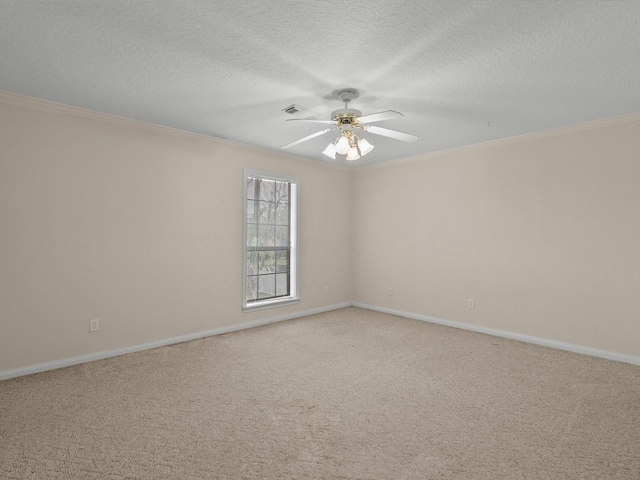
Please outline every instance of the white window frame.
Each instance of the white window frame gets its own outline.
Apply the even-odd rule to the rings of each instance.
[[[298,265],[298,227],[299,179],[291,176],[255,170],[249,169],[243,169],[243,234],[242,263],[243,267],[242,282],[242,311],[247,312],[291,304],[299,302]],[[290,245],[289,272],[290,278],[289,295],[275,298],[248,302],[247,297],[247,201],[248,194],[247,189],[247,181],[248,177],[257,177],[263,179],[291,183],[290,204]]]

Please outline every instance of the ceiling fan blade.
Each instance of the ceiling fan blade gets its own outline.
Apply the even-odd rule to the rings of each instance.
[[[403,141],[407,142],[412,143],[418,140],[417,136],[396,131],[380,127],[374,126],[365,126],[364,130],[371,133]]]
[[[282,149],[287,149],[294,146],[326,133],[330,131],[336,129],[334,128],[328,128],[326,129],[325,129],[302,138],[290,143],[285,145],[280,148]]]
[[[401,113],[393,110],[385,111],[363,116],[355,118],[360,123],[369,123],[381,121],[401,117],[405,116]]]
[[[285,121],[299,121],[315,123],[319,123],[336,125],[337,123],[336,121],[332,120],[325,120],[305,119],[298,118],[294,119],[288,119]]]

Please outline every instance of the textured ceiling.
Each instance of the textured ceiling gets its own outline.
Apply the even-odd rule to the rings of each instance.
[[[273,149],[321,129],[323,125],[285,121],[293,117],[281,111],[295,102],[324,120],[343,105],[330,94],[343,86],[359,89],[361,95],[349,105],[367,114],[390,109],[402,112],[404,117],[376,124],[420,136],[413,145],[367,133],[375,150],[356,162],[334,162],[364,165],[640,111],[640,0],[427,1],[423,0],[384,1],[280,0],[273,2],[241,0],[196,1],[0,0],[0,90],[16,93]],[[331,132],[290,149],[292,153],[328,162],[320,152],[336,136]]]

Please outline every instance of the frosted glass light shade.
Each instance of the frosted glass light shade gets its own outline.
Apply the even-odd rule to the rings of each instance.
[[[353,146],[349,148],[346,160],[356,160],[360,158],[360,155],[358,154],[358,150],[356,146]]]
[[[336,147],[332,141],[326,148],[322,153],[328,157],[335,160],[336,156]]]
[[[374,146],[369,143],[366,139],[362,138],[361,137],[358,141],[358,146],[360,150],[361,155],[363,156],[369,153],[373,150]]]
[[[349,147],[350,147],[348,138],[344,136],[341,136],[337,143],[335,147],[336,152],[340,154],[347,154],[349,151]]]

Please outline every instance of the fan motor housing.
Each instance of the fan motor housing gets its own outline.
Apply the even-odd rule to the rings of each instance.
[[[332,120],[337,121],[341,125],[352,125],[356,123],[355,118],[362,116],[362,112],[356,109],[341,109],[335,111],[331,113]]]

